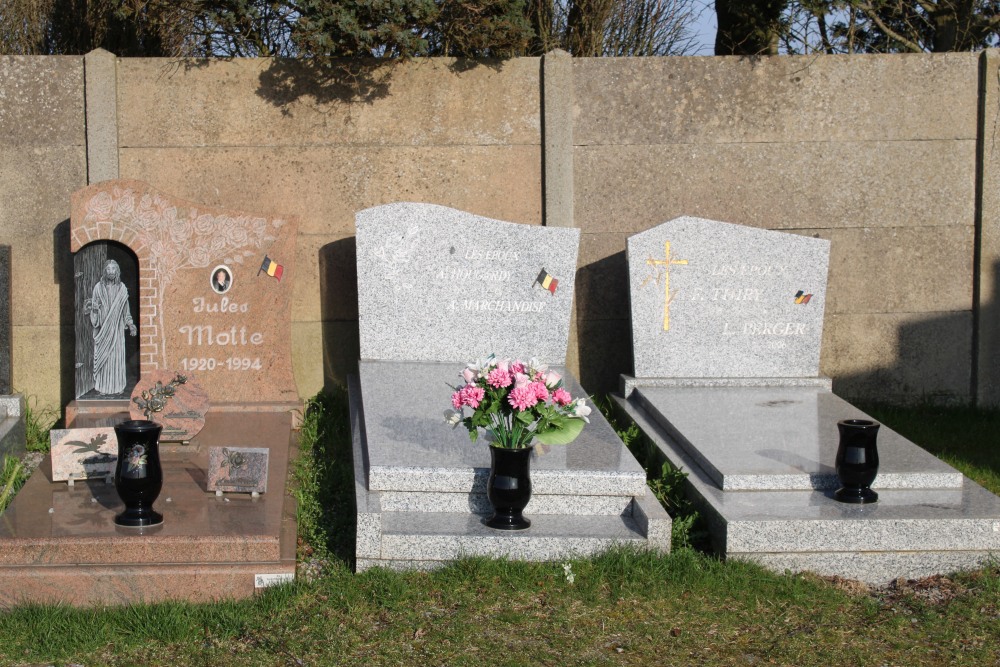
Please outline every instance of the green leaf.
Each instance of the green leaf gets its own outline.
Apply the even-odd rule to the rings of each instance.
[[[541,443],[547,445],[567,445],[577,438],[582,431],[585,423],[582,419],[574,418],[570,418],[563,424],[549,431],[542,433],[537,433],[535,437]]]
[[[521,422],[525,424],[531,424],[535,420],[534,417],[530,411],[520,411],[515,414],[516,419]]]

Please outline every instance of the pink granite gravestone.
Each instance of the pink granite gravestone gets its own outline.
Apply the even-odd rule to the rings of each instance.
[[[207,207],[164,194],[140,181],[116,180],[99,183],[77,191],[72,197],[71,243],[74,253],[92,242],[121,243],[137,256],[139,269],[139,310],[137,320],[140,342],[139,388],[148,385],[153,372],[167,370],[196,374],[213,405],[229,403],[248,404],[289,403],[299,400],[290,363],[290,314],[294,276],[296,222],[292,219]]]

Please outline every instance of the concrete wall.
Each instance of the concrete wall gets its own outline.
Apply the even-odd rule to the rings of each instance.
[[[67,252],[71,193],[87,183],[86,129],[84,107],[84,59],[80,57],[0,57],[0,241],[11,246],[13,390],[24,393],[39,406],[59,406],[61,397],[71,395],[74,376],[72,259]]]
[[[362,90],[323,80],[293,64],[267,60],[191,61],[119,59],[98,52],[82,58],[0,58],[0,239],[14,251],[14,378],[16,388],[55,406],[72,394],[71,271],[64,222],[69,213],[69,193],[91,180],[118,176],[141,179],[170,194],[207,204],[301,217],[292,337],[299,392],[305,397],[352,371],[358,354],[353,212],[392,201],[428,201],[520,223],[579,226],[583,231],[571,363],[589,391],[610,391],[632,366],[624,251],[626,237],[683,213],[827,238],[833,242],[821,371],[834,377],[836,391],[850,397],[967,402],[977,394],[989,404],[1000,404],[1000,286],[999,154],[993,147],[1000,110],[997,53],[873,57],[574,59],[559,53],[493,65],[428,59],[364,74]]]

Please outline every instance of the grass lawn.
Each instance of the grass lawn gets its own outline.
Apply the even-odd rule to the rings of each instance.
[[[560,563],[516,563],[480,559],[463,561],[431,573],[372,570],[355,576],[350,569],[354,513],[345,396],[335,393],[322,395],[312,404],[303,432],[302,455],[294,469],[300,503],[300,558],[304,574],[293,584],[270,589],[252,600],[205,605],[169,604],[86,610],[52,607],[24,607],[0,613],[0,664],[159,665],[858,665],[1000,665],[1000,564],[974,572],[872,589],[853,582],[826,580],[810,575],[776,575],[742,562],[724,562],[686,547],[665,556],[619,549],[596,558]],[[1000,415],[961,410],[867,408],[877,419],[926,446],[995,492],[1000,491],[1000,463],[995,444]],[[658,477],[652,482],[669,497],[671,480]]]

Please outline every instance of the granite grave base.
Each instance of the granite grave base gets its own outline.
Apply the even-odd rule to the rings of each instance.
[[[163,451],[164,484],[155,508],[165,516],[162,526],[151,530],[116,528],[112,518],[123,508],[113,486],[97,479],[73,485],[53,482],[48,460],[35,472],[5,512],[0,523],[0,605],[7,607],[22,603],[62,603],[77,606],[136,603],[176,599],[196,602],[249,597],[263,585],[294,578],[296,558],[295,500],[285,494],[289,455],[294,451],[293,416],[287,412],[256,413],[209,412],[204,429],[193,439],[193,447]],[[207,449],[212,446],[265,446],[270,449],[269,492],[255,499],[242,493],[217,496],[206,489]]]
[[[20,394],[13,395],[0,395],[0,462],[5,455],[20,457],[25,453],[26,439],[26,429],[25,418],[26,414],[24,397]]]
[[[833,498],[836,482],[834,463],[837,445],[837,419],[865,418],[864,413],[822,388],[804,386],[699,387],[691,381],[670,387],[634,385],[629,398],[616,397],[619,406],[660,449],[667,460],[687,473],[687,489],[708,521],[714,548],[727,558],[751,560],[777,572],[805,570],[881,584],[900,577],[914,578],[978,567],[1000,554],[1000,499],[883,425],[879,435],[880,470],[873,486],[880,498],[874,505],[841,504]]]
[[[459,363],[372,361],[363,360],[349,384],[357,503],[357,570],[378,566],[393,568],[433,568],[468,555],[544,561],[595,554],[619,543],[670,551],[671,519],[647,489],[644,471],[596,409],[578,439],[566,447],[536,447],[531,464],[532,498],[524,513],[533,523],[526,531],[496,531],[483,525],[491,510],[484,491],[490,465],[489,447],[482,439],[472,444],[464,427],[453,428],[445,423],[444,413],[450,406],[451,384],[458,383]],[[568,372],[558,369],[574,397],[586,395]]]

